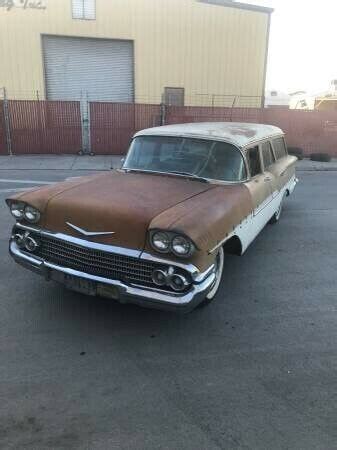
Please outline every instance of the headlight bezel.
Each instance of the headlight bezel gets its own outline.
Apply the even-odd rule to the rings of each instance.
[[[164,231],[158,230],[157,230],[151,234],[151,238],[150,239],[152,247],[157,251],[161,253],[168,253],[170,249],[171,241],[169,234]],[[167,245],[165,248],[161,248],[155,244],[155,242],[156,240],[160,241],[159,237],[157,236],[161,235],[162,235],[163,240],[161,242],[167,241]]]
[[[11,215],[16,219],[14,220],[20,220],[24,218],[24,211],[26,204],[23,202],[17,201],[13,201],[11,202],[7,202],[8,205],[10,210]],[[15,212],[16,211],[20,214],[16,214]]]
[[[29,223],[34,224],[38,223],[41,218],[41,212],[35,207],[25,202],[18,200],[7,199],[6,202],[10,210],[12,217],[18,222],[23,220]],[[17,214],[12,211],[20,211],[22,214]],[[35,218],[34,216],[35,213]]]
[[[171,244],[173,253],[177,256],[182,257],[186,257],[190,255],[192,251],[193,244],[191,240],[188,238],[182,235],[176,235],[172,240]],[[184,244],[188,246],[188,250],[185,252],[179,252],[176,248],[180,246],[182,247]],[[180,240],[181,242],[179,243],[176,242]]]
[[[158,229],[150,230],[150,235],[149,239],[152,249],[159,253],[164,254],[172,254],[179,258],[188,258],[192,256],[196,249],[196,247],[192,240],[187,236],[181,233]],[[173,245],[174,240],[180,239],[188,243],[189,247],[189,251],[186,253],[180,253],[176,251]],[[158,237],[158,233],[168,237],[169,243],[165,249],[161,249],[155,245],[154,241],[156,236]]]
[[[40,221],[41,215],[40,211],[36,208],[32,206],[27,204],[24,209],[24,218],[30,223],[37,223]],[[33,215],[29,217],[29,214]],[[35,213],[35,218],[34,216]]]

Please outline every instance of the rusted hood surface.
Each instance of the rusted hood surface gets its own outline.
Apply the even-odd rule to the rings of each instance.
[[[213,190],[205,192],[198,196],[190,199],[165,211],[157,216],[150,225],[150,229],[163,228],[180,233],[186,234],[192,239],[199,249],[207,252],[219,243],[224,237],[232,232],[237,225],[251,213],[253,208],[251,196],[247,187],[243,184],[229,185],[216,186]]]
[[[155,217],[177,205],[206,191],[214,189],[212,185],[177,177],[135,173],[114,172],[75,179],[15,196],[37,208],[42,212],[41,226],[49,230],[68,234],[78,237],[83,237],[80,233],[69,226],[68,222],[89,232],[114,232],[114,235],[93,237],[89,239],[99,242],[134,249],[144,249],[148,229],[150,224]]]

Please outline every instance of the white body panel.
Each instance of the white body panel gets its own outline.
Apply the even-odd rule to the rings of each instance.
[[[276,191],[269,197],[256,209],[238,226],[234,230],[226,239],[226,241],[236,236],[240,239],[242,247],[242,254],[246,251],[249,246],[254,240],[277,211],[285,195],[289,194],[290,195],[294,190],[298,181],[295,174],[284,187],[280,191]],[[213,253],[218,246],[210,252]]]

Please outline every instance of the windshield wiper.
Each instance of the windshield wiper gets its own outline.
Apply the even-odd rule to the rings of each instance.
[[[189,173],[187,172],[173,171],[165,172],[159,171],[155,171],[143,169],[137,169],[131,168],[123,167],[119,170],[122,170],[126,172],[136,172],[143,173],[163,175],[177,175],[185,177],[194,180],[206,183],[209,183],[209,180],[206,178],[200,177],[194,174]]]
[[[207,183],[209,183],[209,181],[207,178],[201,177],[197,175],[190,173],[187,172],[173,171],[168,172],[173,174],[180,175],[187,177],[191,179],[195,179],[195,180]]]

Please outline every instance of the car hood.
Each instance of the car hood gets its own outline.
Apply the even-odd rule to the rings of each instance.
[[[149,225],[155,217],[167,210],[187,200],[213,188],[212,185],[180,177],[138,173],[126,173],[122,171],[114,171],[107,173],[74,179],[25,193],[15,197],[36,207],[42,212],[41,226],[46,229],[101,243],[140,250],[144,248]],[[67,224],[71,224],[88,232],[107,233],[114,233],[109,235],[87,236]]]

